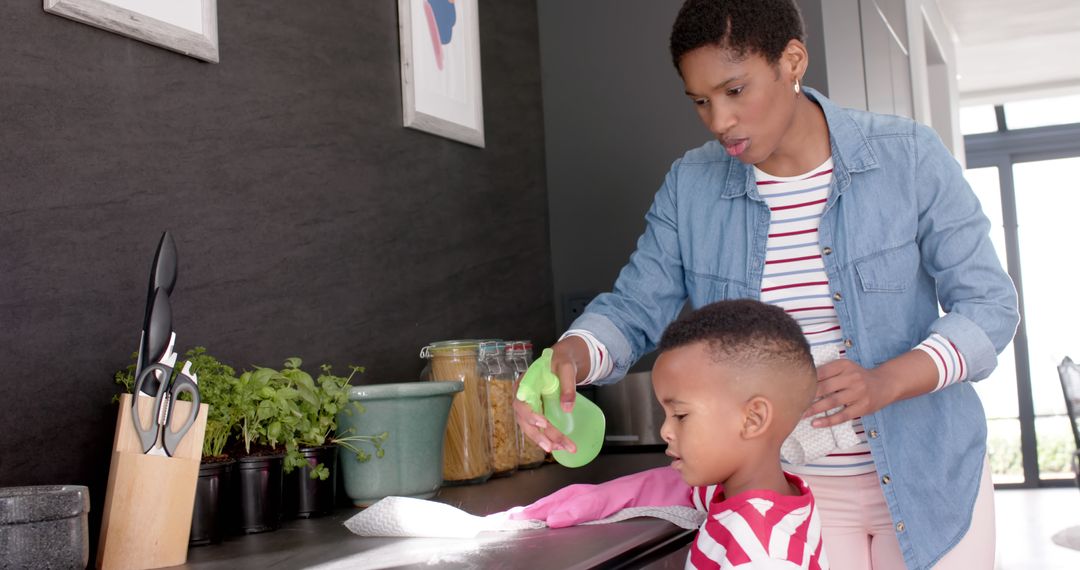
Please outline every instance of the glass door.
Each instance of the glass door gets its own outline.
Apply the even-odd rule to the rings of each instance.
[[[1075,299],[1080,289],[1080,265],[1077,251],[1080,203],[1080,95],[1051,99],[962,108],[960,118],[966,148],[967,178],[992,224],[990,237],[1019,292],[1021,322],[1011,345],[999,357],[999,365],[990,377],[974,385],[988,413],[988,451],[995,485],[1029,487],[1073,485],[1070,461],[1074,446],[1056,368],[1065,356],[1080,361],[1080,305]]]
[[[1076,232],[1080,217],[1080,157],[1017,163],[1013,165],[1020,260],[1023,275],[1025,316],[1039,474],[1040,479],[1072,479],[1070,460],[1074,444],[1056,368],[1066,356],[1080,360],[1080,304],[1076,300],[1080,287],[1080,235]]]

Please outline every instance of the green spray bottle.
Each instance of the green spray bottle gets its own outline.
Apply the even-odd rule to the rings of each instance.
[[[532,363],[522,378],[516,396],[520,400],[526,402],[535,411],[544,415],[550,423],[573,441],[577,449],[575,453],[558,450],[553,451],[552,455],[557,462],[568,467],[578,467],[588,464],[598,455],[603,442],[606,423],[603,412],[597,405],[580,394],[576,396],[572,411],[568,413],[562,410],[560,399],[560,385],[558,377],[551,371],[552,348],[543,349],[541,356]]]

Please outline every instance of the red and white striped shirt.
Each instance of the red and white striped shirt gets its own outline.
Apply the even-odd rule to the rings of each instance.
[[[803,175],[791,177],[776,177],[754,168],[758,192],[769,208],[771,217],[766,246],[766,259],[762,279],[760,300],[784,308],[798,323],[811,346],[836,345],[842,357],[845,353],[845,339],[835,308],[823,260],[819,234],[820,222],[826,207],[832,176],[832,162],[831,157],[820,166]],[[801,474],[814,475],[858,475],[875,471],[861,418],[856,418],[852,423],[861,443],[805,465],[783,464],[785,469]],[[962,356],[952,343],[936,333],[915,348],[928,353],[938,366],[939,376],[938,389],[964,378],[966,372]]]
[[[698,569],[769,568],[797,568],[813,570],[827,570],[829,567],[821,538],[821,523],[811,491],[807,485],[796,476],[785,473],[786,479],[800,490],[799,496],[784,496],[773,491],[755,490],[745,492],[730,498],[725,497],[719,485],[692,488],[692,500],[695,507],[707,513],[707,517],[690,548],[686,567]]]

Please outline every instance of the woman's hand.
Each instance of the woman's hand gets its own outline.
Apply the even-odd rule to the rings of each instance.
[[[570,439],[550,424],[542,414],[534,412],[528,404],[515,398],[513,402],[513,407],[515,414],[515,418],[523,434],[546,452],[550,452],[554,450],[564,450],[571,453],[576,452],[576,446]]]
[[[933,390],[937,383],[937,370],[930,358],[921,351],[913,350],[892,359],[873,369],[867,369],[848,359],[841,358],[818,367],[818,388],[815,401],[803,417],[810,417],[843,405],[843,409],[834,414],[814,420],[811,425],[816,428],[828,427],[875,412],[894,402],[927,393]]]
[[[818,389],[815,402],[808,410],[804,417],[809,417],[842,406],[843,409],[834,414],[812,421],[812,427],[821,428],[839,424],[851,419],[879,410],[890,402],[883,389],[885,382],[877,376],[877,369],[865,369],[849,359],[841,358],[818,367]]]
[[[571,412],[576,396],[576,383],[588,375],[590,366],[588,348],[584,340],[576,336],[569,336],[552,346],[551,370],[558,376],[560,383],[560,400],[563,411]],[[528,404],[515,398],[513,404],[516,420],[524,435],[547,452],[555,450],[564,450],[570,453],[576,452],[576,446],[571,440],[550,424],[543,415],[534,411]]]

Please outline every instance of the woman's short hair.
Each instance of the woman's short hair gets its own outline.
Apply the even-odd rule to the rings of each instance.
[[[670,40],[670,51],[677,70],[682,56],[695,49],[705,46],[717,46],[728,50],[738,59],[754,54],[762,55],[770,64],[776,63],[790,40],[795,39],[805,42],[805,36],[801,14],[794,0],[685,0],[673,25]]]

